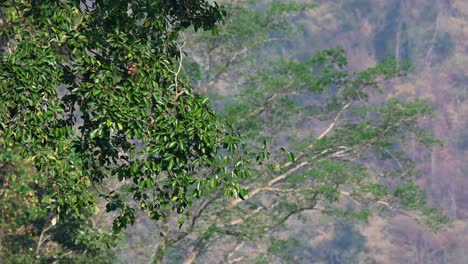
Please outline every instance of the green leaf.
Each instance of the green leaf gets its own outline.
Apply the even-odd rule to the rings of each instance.
[[[292,152],[288,152],[288,160],[291,162],[295,162],[295,157],[293,153]]]
[[[243,200],[245,200],[247,198],[248,194],[249,193],[247,189],[241,189],[239,192],[239,197]]]

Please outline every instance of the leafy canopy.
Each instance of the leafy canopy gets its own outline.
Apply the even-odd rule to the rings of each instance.
[[[190,87],[178,77],[180,66],[178,61],[183,55],[178,39],[180,30],[191,26],[195,29],[213,30],[223,17],[223,12],[217,4],[211,4],[207,1],[134,1],[124,4],[120,1],[95,1],[91,7],[77,1],[36,1],[14,0],[1,2],[0,36],[7,44],[1,59],[0,70],[0,136],[3,140],[1,148],[14,147],[23,158],[31,162],[42,176],[53,180],[57,187],[51,198],[55,202],[51,206],[59,215],[78,214],[95,202],[89,191],[90,185],[110,179],[119,179],[120,185],[108,191],[97,190],[108,202],[106,208],[110,212],[118,209],[119,213],[114,222],[114,229],[118,231],[135,220],[136,207],[129,203],[130,197],[154,219],[161,219],[168,208],[183,214],[194,197],[200,197],[207,188],[222,187],[226,196],[237,195],[240,189],[236,179],[247,176],[248,172],[242,168],[248,156],[241,155],[242,149],[238,136],[221,121],[210,106],[208,100],[192,93]]]

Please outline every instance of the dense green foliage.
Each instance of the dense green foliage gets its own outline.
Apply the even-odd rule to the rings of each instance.
[[[177,5],[177,1],[160,3],[134,2],[129,8],[116,1],[101,1],[93,11],[81,12],[74,3],[53,2],[45,4],[11,1],[3,4],[3,12],[8,15],[1,32],[9,39],[9,52],[3,58],[1,73],[2,123],[2,137],[10,144],[18,143],[24,146],[19,153],[33,161],[38,169],[68,180],[60,190],[57,210],[64,212],[86,206],[88,202],[80,192],[84,192],[90,181],[98,183],[109,177],[118,177],[119,181],[128,180],[133,198],[141,202],[141,208],[147,208],[156,220],[162,215],[160,208],[171,206],[182,212],[190,203],[190,197],[206,185],[206,180],[194,178],[189,173],[224,161],[216,155],[224,143],[231,152],[235,147],[234,139],[226,132],[206,100],[190,93],[190,89],[177,77],[178,66],[173,62],[181,55],[177,42],[178,29],[192,25],[210,30],[220,18],[219,10],[203,2],[193,1],[193,6]],[[111,211],[121,208],[121,214],[115,223],[116,228],[124,227],[128,222],[133,222],[133,209],[124,204],[116,192],[105,196],[112,201],[107,208]],[[231,184],[230,173],[219,172],[219,177],[215,178],[210,174],[202,179],[216,180],[213,185],[223,182]],[[63,173],[69,173],[74,167],[83,174],[84,180],[69,183],[71,177],[63,177]],[[200,17],[191,15],[188,8],[201,10]],[[74,154],[80,158],[80,164],[70,164]],[[61,86],[66,89],[61,96],[57,89]],[[79,124],[78,131],[74,131],[74,124]],[[199,185],[197,190],[190,187]],[[35,41],[26,41],[26,37]]]
[[[206,189],[221,186],[227,196],[236,196],[241,191],[236,179],[247,176],[247,171],[242,168],[247,155],[242,155],[238,137],[226,127],[211,108],[208,100],[192,93],[190,88],[179,76],[180,66],[177,61],[184,55],[177,40],[180,30],[191,26],[195,29],[211,30],[222,20],[223,10],[205,1],[134,1],[123,5],[121,1],[96,1],[94,6],[86,7],[78,1],[13,1],[1,1],[0,7],[1,17],[0,36],[5,44],[0,66],[0,148],[1,152],[12,151],[33,171],[24,178],[5,178],[2,194],[6,204],[12,204],[10,192],[22,196],[20,183],[26,186],[36,177],[42,180],[31,191],[41,192],[37,207],[40,212],[30,220],[38,218],[44,228],[51,219],[72,228],[68,221],[89,217],[88,212],[95,210],[96,192],[107,201],[106,211],[119,211],[112,228],[117,232],[135,221],[136,209],[147,211],[151,218],[159,221],[167,210],[175,210],[182,215],[195,197],[201,197]],[[107,180],[122,182],[117,187],[104,192],[97,185]],[[2,211],[2,223],[14,216]],[[90,234],[87,238],[91,247],[96,240]],[[57,236],[70,233],[56,230]],[[75,239],[76,247],[82,242]],[[91,193],[91,185],[96,187]]]

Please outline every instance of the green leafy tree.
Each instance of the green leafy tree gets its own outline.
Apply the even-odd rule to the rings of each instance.
[[[117,232],[134,222],[136,209],[146,211],[152,219],[159,220],[169,211],[174,210],[181,214],[180,219],[195,198],[201,197],[206,189],[220,187],[227,196],[237,196],[240,190],[237,179],[247,177],[248,171],[242,168],[248,157],[236,134],[220,120],[206,99],[192,93],[190,87],[179,75],[181,68],[179,62],[183,54],[178,38],[180,31],[191,26],[195,29],[211,30],[222,20],[223,12],[218,6],[207,1],[135,1],[123,3],[119,1],[40,1],[13,0],[0,2],[0,35],[3,51],[0,66],[0,150],[13,152],[23,160],[13,166],[31,166],[32,174],[25,174],[25,178],[16,178],[17,173],[6,180],[2,194],[16,193],[21,196],[23,192],[17,192],[18,184],[28,186],[30,191],[42,193],[36,208],[42,211],[29,220],[37,219],[46,230],[52,220],[69,228],[68,221],[85,218],[95,209],[96,192],[107,201],[106,211],[118,211],[112,227]],[[100,184],[106,181],[121,182],[109,191],[103,191]],[[14,196],[6,195],[2,197],[3,204],[14,206]],[[27,177],[41,178],[41,184],[29,184],[35,180]],[[76,245],[84,243],[83,239],[74,239]],[[88,236],[87,244],[96,242]],[[18,206],[28,206],[27,202]]]

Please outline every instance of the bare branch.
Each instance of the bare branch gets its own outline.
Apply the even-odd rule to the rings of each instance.
[[[437,37],[439,32],[439,28],[440,20],[439,15],[437,15],[435,23],[435,27],[432,38],[431,42],[431,45],[426,54],[424,61],[425,66],[427,69],[430,65],[430,61],[435,43],[437,41],[435,41]]]
[[[183,263],[184,264],[192,264],[195,260],[198,255],[198,250],[193,250],[185,260]]]
[[[338,120],[346,109],[350,106],[352,102],[348,102],[348,103],[343,106],[343,107],[337,114],[332,122],[325,131],[322,132],[317,139],[319,140],[326,136],[334,127],[336,124]]]
[[[228,264],[232,264],[240,261],[244,258],[242,256],[234,259],[232,259],[235,254],[240,250],[245,243],[245,241],[241,241],[237,243],[231,251],[226,257],[224,263]]]
[[[345,111],[351,104],[353,102],[348,102],[350,103],[345,104],[342,108],[337,114],[331,124],[321,133],[317,139],[319,140],[323,138],[329,134],[335,126],[338,120]],[[296,160],[299,159],[306,154],[307,154],[308,151],[312,150],[315,145],[314,142],[308,146],[302,151],[296,155]],[[289,166],[292,165],[292,162],[286,162],[282,167],[284,168]],[[331,150],[325,150],[319,155],[322,155]],[[338,148],[345,148],[347,147],[341,146]]]
[[[248,52],[248,48],[244,48],[234,53],[225,63],[225,64],[221,70],[220,70],[214,75],[212,79],[206,86],[210,86],[215,83],[218,79],[225,71],[237,58],[238,57]]]
[[[243,122],[253,117],[253,116],[257,116],[263,113],[266,109],[268,104],[272,101],[276,99],[281,96],[285,96],[298,94],[298,92],[291,92],[287,93],[276,93],[266,98],[265,101],[262,106],[254,110],[249,114],[243,118],[242,118],[237,121],[238,123]],[[284,89],[286,89],[291,86],[294,82],[292,80],[290,83],[286,85]]]
[[[182,33],[183,38],[183,42],[180,46],[177,42],[177,46],[179,50],[179,63],[177,71],[175,71],[171,69],[166,65],[165,65],[167,70],[172,73],[174,74],[175,88],[175,96],[172,101],[175,102],[178,98],[180,96],[186,92],[184,91],[183,91],[179,93],[178,88],[178,77],[180,73],[182,68],[183,58],[183,53],[182,48],[185,46],[186,42],[186,38],[184,33]]]
[[[41,247],[47,240],[51,238],[51,235],[45,235],[47,231],[49,231],[54,225],[55,227],[55,222],[52,222],[51,225],[44,229],[42,231],[39,238],[36,249],[36,254],[39,254]]]
[[[268,187],[263,189],[266,191],[277,192],[289,193],[294,191],[294,189],[284,189],[278,188]]]
[[[245,220],[246,219],[257,213],[263,209],[262,207],[259,207],[257,208],[253,211],[247,215],[245,217],[234,220],[230,222],[230,225],[237,225],[243,223]]]
[[[290,169],[284,173],[274,178],[267,183],[263,186],[258,188],[256,188],[249,192],[249,196],[244,199],[248,199],[254,196],[265,189],[270,187],[276,183],[284,179],[296,171],[309,164],[311,164],[310,163],[306,161],[299,164]],[[242,199],[238,198],[233,200],[232,200],[229,204],[227,208],[231,208],[243,201]]]
[[[199,218],[206,208],[215,201],[221,197],[217,196],[212,199],[208,201],[203,204],[202,205],[198,211],[196,215],[194,215],[192,220],[191,227],[194,227],[198,218]]]
[[[343,191],[340,191],[340,195],[341,194],[348,197],[354,201],[358,203],[362,203],[361,202],[357,200],[353,197],[352,197],[351,193]],[[374,203],[379,204],[380,204],[385,206],[392,210],[393,208],[389,203],[381,200],[379,200]]]

